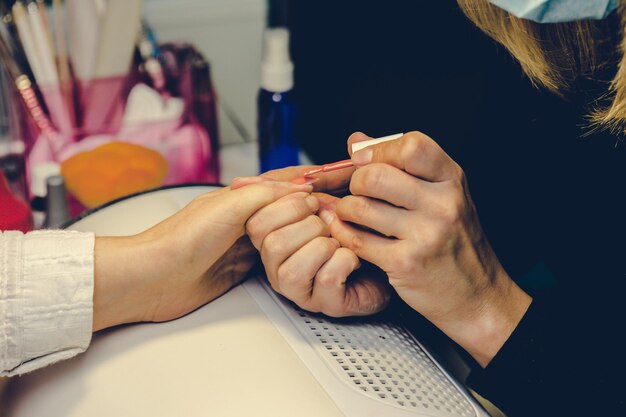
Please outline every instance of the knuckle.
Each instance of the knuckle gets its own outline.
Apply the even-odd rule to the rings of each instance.
[[[370,210],[370,204],[366,198],[360,197],[355,197],[349,196],[351,197],[347,197],[349,203],[351,207],[351,213],[355,220],[361,220],[366,219]]]
[[[311,223],[315,231],[319,234],[327,234],[328,232],[328,228],[326,224],[319,216],[315,215],[309,215],[306,220]]]
[[[407,191],[404,197],[405,199],[404,206],[408,208],[415,208],[420,207],[423,198],[421,193],[417,191]]]
[[[410,275],[414,274],[417,269],[417,265],[419,261],[420,257],[419,252],[415,249],[411,250],[404,248],[393,252],[392,259],[395,269],[403,275]]]
[[[306,204],[303,198],[292,198],[288,200],[288,204],[291,211],[299,218],[301,218],[310,213]]]
[[[402,159],[407,160],[413,159],[421,153],[422,153],[424,149],[427,144],[426,136],[418,132],[410,132],[404,136],[403,142],[400,150]]]
[[[266,254],[273,254],[280,253],[283,249],[285,245],[285,240],[281,233],[270,233],[264,240],[263,243],[263,249]]]
[[[326,270],[319,272],[316,277],[316,283],[322,286],[323,287],[330,287],[334,286],[335,283],[338,275],[337,275],[336,271]]]
[[[446,203],[440,211],[440,216],[441,224],[444,229],[444,232],[448,232],[462,222],[467,212],[467,206],[465,198],[463,194],[455,192],[447,199]]]
[[[262,220],[261,216],[257,215],[252,217],[246,224],[246,230],[249,235],[254,239],[261,237],[264,232],[263,226],[265,222]]]
[[[355,254],[355,252],[347,248],[341,248],[338,249],[345,260],[350,263],[352,271],[356,270],[356,269],[360,268],[361,264],[359,257]]]
[[[337,248],[335,244],[331,240],[329,237],[321,236],[316,238],[310,243],[314,245],[316,254],[317,254],[321,257],[330,258]]]
[[[320,243],[322,246],[321,252],[327,255],[328,256],[332,255],[337,249],[337,247],[330,238],[322,237],[321,237],[317,239],[321,241]]]
[[[299,281],[301,275],[298,270],[294,267],[288,264],[282,264],[278,269],[277,273],[278,285],[282,290],[297,284]]]
[[[364,243],[363,238],[357,234],[354,234],[350,239],[350,249],[352,249],[354,253],[358,256],[363,253]]]
[[[460,222],[464,215],[465,211],[465,200],[459,194],[455,193],[452,197],[448,199],[448,203],[444,207],[442,211],[442,216],[443,224],[450,226],[454,225]]]
[[[455,163],[453,170],[452,179],[452,183],[455,188],[460,189],[464,189],[466,182],[466,176],[464,170],[459,165]]]
[[[265,188],[269,188],[272,196],[272,200],[275,201],[284,195],[285,189],[285,185],[281,182],[270,181],[266,181],[257,184],[260,192],[265,192]]]
[[[439,222],[439,224],[434,224],[422,235],[422,246],[424,254],[429,256],[441,254],[447,247],[453,232],[453,228],[449,223]]]
[[[357,171],[359,181],[361,184],[364,190],[376,189],[384,184],[385,174],[385,170],[382,164],[373,164],[362,168]]]

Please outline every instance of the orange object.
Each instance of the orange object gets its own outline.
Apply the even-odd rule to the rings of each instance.
[[[160,186],[168,173],[168,164],[166,159],[158,152],[142,146],[123,142],[113,142],[101,146],[93,150],[77,154],[63,162],[61,166],[61,173],[64,177],[67,189],[80,203],[89,208],[95,207],[124,196]]]

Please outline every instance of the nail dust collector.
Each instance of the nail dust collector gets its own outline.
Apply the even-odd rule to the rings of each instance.
[[[85,354],[16,380],[11,395],[11,417],[40,416],[169,416],[366,417],[370,416],[401,417],[475,417],[487,415],[468,393],[433,358],[417,339],[401,326],[387,322],[333,320],[302,311],[273,293],[261,279],[252,279],[219,299],[185,317],[169,323],[133,325],[107,331],[94,337],[91,347]],[[69,227],[74,230],[93,231],[100,235],[128,235],[144,230],[187,204],[192,198],[212,188],[192,186],[161,190],[120,201],[90,214]]]

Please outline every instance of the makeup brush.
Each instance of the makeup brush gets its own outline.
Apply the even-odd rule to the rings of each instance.
[[[73,99],[73,89],[71,72],[69,63],[69,59],[63,14],[61,0],[53,0],[52,9],[53,7],[53,14],[55,34],[54,38],[57,54],[57,67],[60,86],[68,112],[72,126],[76,126],[75,115],[75,111]]]
[[[72,64],[72,68],[77,79],[82,82],[88,82],[93,78],[95,68],[101,29],[101,20],[95,2],[92,0],[87,1],[81,0],[66,0],[65,5],[66,20],[68,32],[69,57]]]
[[[28,14],[24,5],[22,2],[18,1],[13,5],[12,12],[13,20],[17,28],[18,34],[24,48],[25,53],[34,75],[34,77],[37,82],[41,82],[45,77],[45,72],[43,68],[43,64],[40,59],[35,40],[28,18]]]
[[[0,37],[0,60],[3,61],[10,76],[14,80],[14,84],[18,91],[29,113],[36,125],[47,139],[51,150],[55,157],[62,148],[64,144],[61,138],[43,109],[40,101],[34,89],[31,79],[26,75],[13,58],[7,45],[4,39]]]
[[[28,20],[36,51],[42,71],[42,78],[36,80],[40,86],[57,85],[59,80],[53,52],[50,36],[47,30],[45,20],[41,12],[41,9],[37,2],[31,1],[26,7],[28,15]]]
[[[0,1],[0,12],[2,21],[0,35],[3,37],[10,54],[22,71],[29,76],[29,78],[34,79],[34,75],[29,64],[22,44],[19,37],[17,28],[12,13],[12,8],[14,1]]]
[[[143,0],[109,0],[102,19],[98,54],[96,55],[95,76],[100,78],[120,76],[126,74],[131,66],[134,51],[140,32],[143,7]]]

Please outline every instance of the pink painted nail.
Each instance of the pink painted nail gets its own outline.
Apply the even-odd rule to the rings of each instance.
[[[319,181],[319,178],[311,177],[300,177],[302,178],[297,178],[291,181],[291,183],[298,185],[311,185]]]

